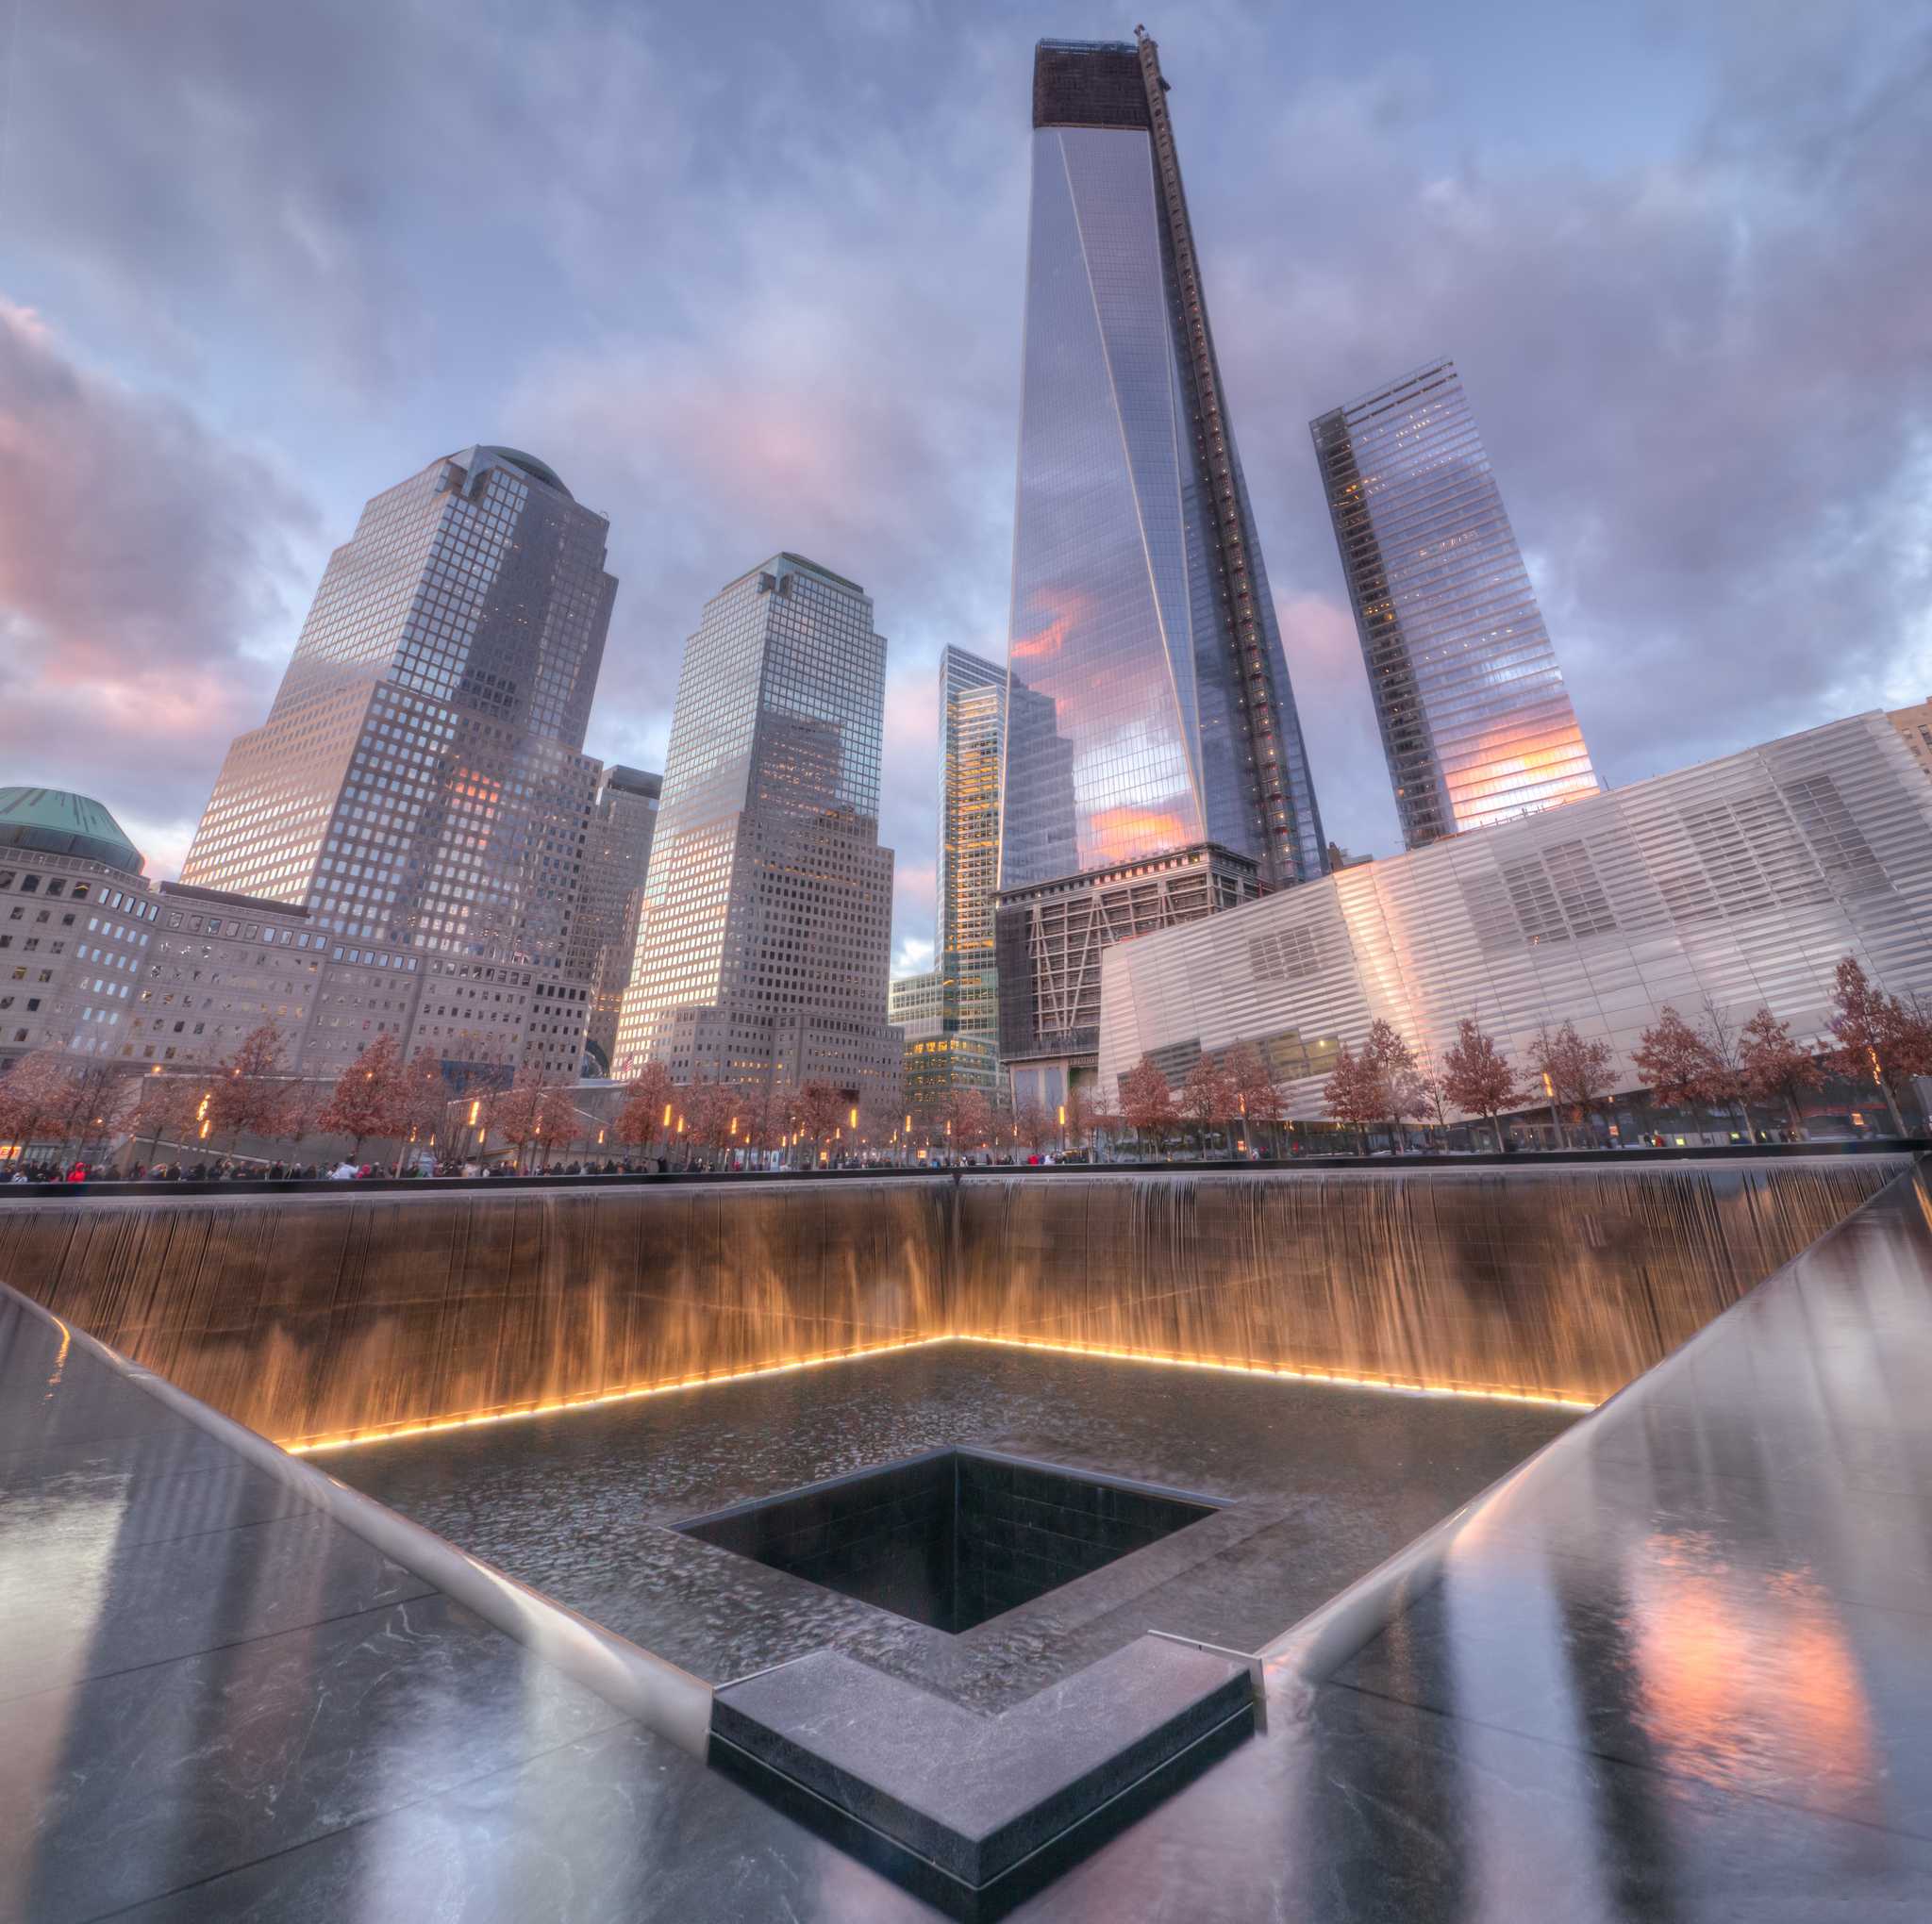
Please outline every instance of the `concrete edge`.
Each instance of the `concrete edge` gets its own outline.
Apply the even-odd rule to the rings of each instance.
[[[759,1171],[686,1170],[569,1176],[547,1172],[510,1177],[375,1177],[340,1184],[322,1178],[119,1182],[0,1184],[0,1204],[93,1198],[102,1200],[318,1194],[344,1198],[388,1193],[428,1194],[551,1191],[567,1194],[629,1187],[800,1185],[1005,1178],[1050,1179],[1085,1175],[1187,1175],[1325,1174],[1357,1169],[1384,1174],[1432,1169],[1536,1170],[1598,1165],[1657,1169],[1676,1165],[1881,1157],[1932,1153],[1932,1137],[1905,1136],[1777,1143],[1707,1145],[1659,1150],[1602,1148],[1493,1152],[1421,1151],[1395,1156],[1324,1152],[1256,1161],[1220,1157],[1153,1161],[1135,1159],[1041,1166],[974,1164],[949,1168],[892,1167]]]
[[[645,1727],[670,1739],[702,1763],[708,1756],[713,1686],[669,1662],[609,1632],[218,1412],[58,1317],[2,1280],[0,1301],[17,1303],[255,1467],[310,1501],[337,1523]]]
[[[920,1685],[841,1653],[815,1651],[719,1691],[715,1704],[712,1748],[729,1750],[972,1890],[982,1890],[1034,1855],[1057,1844],[1122,1794],[1173,1766],[1207,1738],[1238,1722],[1250,1731],[1259,1724],[1246,1658],[1178,1640],[1144,1636],[1002,1713],[990,1713],[954,1704]],[[946,1738],[933,1737],[934,1774],[918,1783],[891,1783],[875,1765],[824,1747],[796,1717],[740,1703],[750,1685],[829,1654],[867,1674],[850,1692],[854,1722],[884,1717],[901,1726],[919,1720],[921,1699],[947,1717],[957,1711],[984,1733],[965,1755],[946,1756]],[[1174,1702],[1138,1717],[1127,1707],[1128,1729],[1101,1729],[1099,1748],[1058,1757],[1041,1727],[1041,1702],[1106,1667],[1116,1671],[1138,1656],[1141,1667],[1170,1666],[1190,1649],[1208,1674]],[[991,1816],[962,1783],[991,1769],[1009,1793],[1015,1778],[1031,1781]]]
[[[1767,1287],[1795,1271],[1818,1249],[1844,1232],[1862,1213],[1901,1186],[1920,1181],[1923,1167],[1915,1157],[1908,1167],[1779,1268],[1772,1271],[1674,1351],[1461,1506],[1267,1644],[1257,1654],[1265,1673],[1306,1687],[1323,1682],[1375,1637],[1399,1612],[1407,1599],[1426,1588],[1438,1577],[1457,1536],[1482,1514],[1511,1497],[1527,1481],[1555,1475],[1621,1405],[1642,1401],[1650,1387],[1680,1371]]]

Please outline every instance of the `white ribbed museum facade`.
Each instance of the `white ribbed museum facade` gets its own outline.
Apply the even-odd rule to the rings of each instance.
[[[1358,1045],[1377,1017],[1440,1061],[1461,1019],[1472,1016],[1521,1059],[1540,1026],[1567,1020],[1616,1049],[1620,1089],[1641,1086],[1629,1055],[1665,1003],[1695,1020],[1707,996],[1740,1022],[1767,1003],[1806,1042],[1824,1036],[1836,964],[1850,953],[1890,992],[1932,994],[1932,785],[1885,715],[1874,712],[1358,868],[1109,949],[1104,960],[1099,1069],[1103,1090],[1149,1054],[1177,1082],[1198,1057],[1243,1041],[1262,1046],[1298,1120],[1323,1116],[1322,1085],[1339,1045]]]

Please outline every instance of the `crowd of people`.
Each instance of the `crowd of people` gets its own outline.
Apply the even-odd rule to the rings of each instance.
[[[9,1185],[163,1182],[340,1181],[383,1178],[476,1177],[507,1178],[524,1173],[567,1176],[662,1173],[670,1169],[666,1157],[644,1160],[576,1160],[556,1164],[541,1171],[521,1171],[509,1165],[444,1160],[432,1166],[410,1162],[398,1169],[384,1163],[358,1162],[345,1158],[332,1165],[225,1158],[192,1163],[133,1163],[37,1158],[0,1163],[0,1181]]]

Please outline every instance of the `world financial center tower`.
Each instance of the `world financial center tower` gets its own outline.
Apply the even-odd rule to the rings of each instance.
[[[877,840],[887,642],[873,627],[873,602],[859,586],[798,555],[778,554],[729,584],[708,603],[680,671],[658,816],[639,922],[635,966],[622,1003],[614,1054],[620,1072],[656,1061],[681,1083],[699,1079],[743,1088],[755,1131],[777,1128],[785,1092],[815,1082],[839,1090],[845,1103],[889,1112],[899,1101],[900,1038],[887,1021],[893,854]]]
[[[456,1067],[508,1072],[523,1068],[574,1081],[591,995],[568,966],[598,764],[581,752],[618,584],[605,569],[607,520],[577,503],[549,466],[514,449],[479,445],[440,460],[367,503],[353,538],[333,553],[266,722],[232,742],[183,869],[184,883],[304,906],[348,960],[365,940],[414,951],[408,971],[426,978],[415,1035]]]
[[[1324,845],[1288,672],[1218,367],[1155,43],[1142,33],[1135,44],[1041,41],[1035,53],[1031,202],[1009,657],[1010,684],[1000,877],[1001,1054],[1011,1064],[1017,1102],[1063,1101],[1097,1042],[1099,953],[1114,939],[1322,874]]]

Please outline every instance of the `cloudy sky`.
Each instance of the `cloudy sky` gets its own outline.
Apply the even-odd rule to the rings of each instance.
[[[931,935],[934,659],[944,642],[1005,653],[1033,40],[1127,35],[1134,17],[1091,7],[849,0],[651,7],[629,0],[15,1],[0,8],[0,779],[79,788],[108,804],[164,875],[176,868],[229,736],[261,720],[323,565],[371,493],[478,439],[531,448],[609,519],[619,593],[590,749],[660,767],[679,653],[708,594],[774,548],[802,550],[867,586],[891,645],[885,839],[898,850],[900,963],[919,962]],[[1308,446],[1309,416],[1438,353],[1460,364],[1601,772],[1619,784],[1836,715],[1932,694],[1932,0],[1709,0],[1702,7],[1522,0],[1313,0],[1293,8],[1209,0],[1148,18],[1161,44],[1222,357],[1329,833],[1357,850],[1399,846],[1361,668]]]

